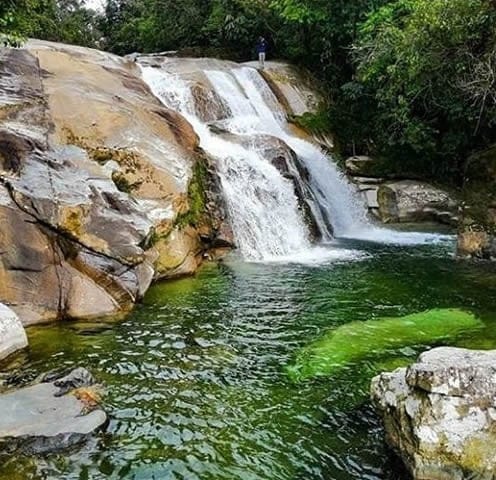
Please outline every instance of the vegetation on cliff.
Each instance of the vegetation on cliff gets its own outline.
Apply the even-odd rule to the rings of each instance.
[[[121,54],[140,51],[184,50],[190,54],[207,53],[242,60],[253,58],[256,38],[264,34],[270,43],[270,57],[282,57],[311,69],[327,86],[331,106],[316,120],[334,131],[343,154],[372,154],[382,159],[394,173],[407,171],[423,177],[458,184],[462,182],[466,160],[473,152],[485,149],[496,141],[496,12],[496,3],[492,0],[312,0],[153,0],[107,0],[105,11],[97,13],[84,7],[83,0],[8,0],[0,5],[0,26],[4,43],[17,44],[22,37],[33,37],[99,47]]]

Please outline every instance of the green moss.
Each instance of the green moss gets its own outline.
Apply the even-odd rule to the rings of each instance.
[[[206,202],[205,192],[207,173],[207,168],[204,159],[198,159],[193,168],[192,176],[188,188],[188,196],[189,208],[187,212],[178,215],[176,219],[175,225],[181,228],[188,225],[197,226],[200,222],[205,210]]]
[[[328,134],[332,132],[332,124],[328,109],[322,106],[317,113],[312,113],[308,112],[302,115],[290,115],[288,119],[290,122],[307,131],[312,134]]]
[[[293,365],[287,367],[288,376],[294,381],[298,381],[313,377],[329,375],[350,363],[358,361],[368,357],[380,357],[394,349],[414,345],[425,345],[451,337],[455,336],[465,331],[481,328],[483,323],[472,314],[458,309],[434,309],[397,318],[382,318],[365,322],[352,322],[339,327],[315,342],[304,348],[299,352]]]

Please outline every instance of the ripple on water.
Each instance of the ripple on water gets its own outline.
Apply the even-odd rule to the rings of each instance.
[[[290,263],[242,264],[234,259],[220,265],[205,267],[196,277],[154,286],[141,306],[127,319],[119,323],[70,324],[32,328],[29,333],[31,347],[27,355],[16,358],[22,372],[36,373],[63,365],[86,364],[107,387],[106,406],[112,418],[106,435],[79,450],[46,459],[15,457],[0,462],[0,478],[121,479],[252,480],[329,480],[402,478],[390,468],[382,442],[382,430],[367,401],[369,380],[376,372],[411,360],[423,346],[400,347],[391,358],[367,358],[348,366],[332,377],[295,384],[289,381],[283,368],[293,360],[299,349],[343,323],[390,315],[397,316],[432,308],[453,307],[470,309],[480,316],[488,328],[467,338],[449,340],[461,346],[496,346],[496,332],[492,325],[496,312],[496,284],[494,267],[453,262],[445,245],[423,245],[416,247],[374,245],[355,240],[331,247],[341,252],[359,252],[354,256],[313,263]]]

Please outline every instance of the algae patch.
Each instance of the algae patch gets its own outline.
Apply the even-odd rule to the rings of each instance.
[[[463,332],[483,327],[483,323],[471,313],[456,309],[434,309],[397,318],[386,317],[374,320],[352,322],[341,326],[331,331],[313,343],[305,347],[297,354],[295,362],[287,367],[287,372],[292,381],[299,381],[314,377],[329,375],[348,364],[370,357],[380,357],[392,352],[390,350],[415,345],[428,344],[456,336]]]

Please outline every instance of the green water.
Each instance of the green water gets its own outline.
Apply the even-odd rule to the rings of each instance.
[[[389,247],[349,242],[346,246],[368,253],[365,258],[317,265],[248,264],[232,261],[203,268],[196,277],[155,286],[132,315],[120,322],[71,323],[29,329],[30,351],[15,358],[0,376],[4,378],[15,370],[27,375],[63,366],[86,365],[106,387],[105,407],[111,418],[107,431],[78,450],[42,458],[0,457],[0,480],[55,479],[318,480],[369,480],[405,478],[390,463],[383,443],[381,427],[366,398],[370,379],[378,370],[392,368],[412,360],[426,345],[394,344],[386,353],[356,358],[331,375],[294,383],[287,376],[287,365],[292,365],[302,348],[323,337],[331,330],[350,322],[402,316],[435,308],[456,308],[473,313],[481,322],[480,328],[437,339],[436,343],[478,348],[496,348],[496,266],[453,261],[451,245],[412,247]]]

